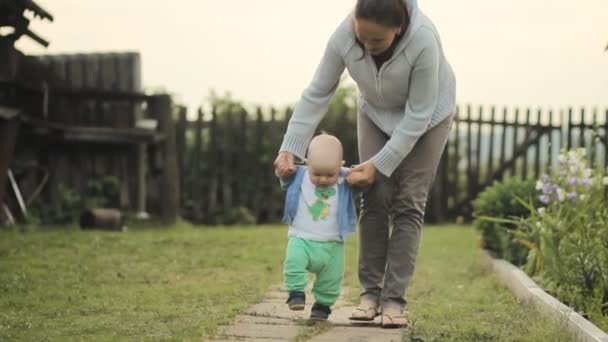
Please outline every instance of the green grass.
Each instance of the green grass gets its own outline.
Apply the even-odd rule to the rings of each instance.
[[[480,250],[476,248],[477,233],[467,226],[434,227],[428,225],[424,230],[413,283],[408,293],[408,310],[412,315],[413,329],[403,337],[405,341],[568,341],[575,340],[565,331],[563,322],[551,322],[542,318],[540,313],[532,307],[525,307],[518,304],[513,294],[503,287],[494,275],[485,271],[480,262]],[[356,241],[350,241],[348,249],[348,264],[347,269],[351,270],[346,279],[347,284],[357,289],[358,282],[356,272],[357,255],[356,248]],[[357,300],[355,292],[352,299]]]
[[[272,284],[280,283],[287,229],[281,226],[236,228],[193,228],[185,223],[173,228],[132,229],[125,233],[113,232],[82,231],[75,229],[36,230],[27,232],[0,231],[0,341],[59,341],[82,340],[108,341],[123,340],[198,340],[215,332],[219,324],[228,323],[237,313],[260,299],[265,290]],[[463,227],[427,227],[424,231],[417,271],[409,296],[409,307],[414,319],[414,329],[404,340],[445,341],[550,341],[570,340],[559,327],[548,322],[534,323],[538,313],[517,304],[513,296],[497,282],[495,278],[482,270],[475,245],[476,235],[472,229]],[[357,238],[350,238],[347,245],[346,284],[356,288]],[[326,326],[301,329],[298,340],[302,340],[326,330]]]
[[[176,228],[132,229],[125,233],[80,231],[76,229],[66,229],[23,233],[0,231],[0,341],[133,340],[197,340],[214,332],[218,324],[225,323],[238,312],[259,299],[269,285],[280,282],[286,230],[279,227],[265,227],[230,229],[194,229],[186,224]]]

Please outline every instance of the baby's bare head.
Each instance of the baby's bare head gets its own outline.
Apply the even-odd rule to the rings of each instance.
[[[337,173],[342,165],[343,155],[343,150],[341,142],[333,135],[323,133],[316,136],[311,140],[308,150],[307,163],[309,167],[317,171],[328,172],[332,171]]]

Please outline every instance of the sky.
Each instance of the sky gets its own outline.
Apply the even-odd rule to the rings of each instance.
[[[231,1],[185,0],[162,1],[154,0],[36,0],[55,16],[55,22],[32,21],[30,28],[52,42],[47,50],[22,37],[16,46],[28,54],[138,51],[142,59],[142,84],[146,90],[167,89],[193,113],[198,106],[205,104],[212,89],[219,94],[230,92],[234,98],[247,104],[284,106],[295,103],[310,80],[320,59],[329,36],[353,7],[356,0],[318,0],[296,1],[274,0],[235,0]],[[604,51],[608,41],[608,0],[463,0],[457,1],[419,0],[419,6],[435,23],[440,33],[446,56],[454,68],[457,79],[457,100],[459,104],[548,107],[581,106],[605,108],[608,103],[608,52]]]

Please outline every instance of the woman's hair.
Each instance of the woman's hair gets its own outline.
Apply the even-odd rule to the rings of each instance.
[[[401,28],[401,32],[399,36],[405,34],[410,22],[410,16],[404,0],[357,0],[354,14],[356,19],[362,19],[370,21],[392,28]],[[362,49],[363,53],[361,59],[365,58],[366,50],[360,41],[356,39],[357,45]]]
[[[409,15],[404,0],[357,0],[355,8],[355,18],[368,20],[392,28],[401,28],[403,33],[409,24]]]

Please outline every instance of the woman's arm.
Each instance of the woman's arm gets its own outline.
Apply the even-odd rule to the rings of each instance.
[[[324,54],[309,85],[304,91],[299,102],[296,106],[292,117],[289,122],[287,130],[282,144],[279,151],[286,151],[302,159],[304,158],[308,144],[317,126],[326,113],[331,99],[339,83],[340,78],[345,68],[343,57],[340,53],[338,48],[339,40],[337,36],[341,32],[337,31],[332,36],[326,46]]]

